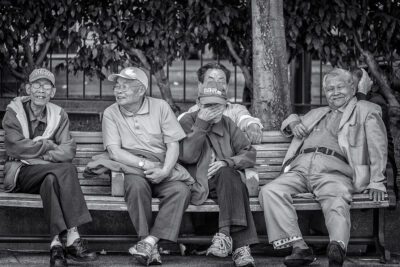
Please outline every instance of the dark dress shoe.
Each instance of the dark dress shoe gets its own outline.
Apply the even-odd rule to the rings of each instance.
[[[53,267],[64,267],[68,266],[67,261],[66,261],[63,247],[59,245],[57,245],[50,248],[50,266]]]
[[[311,248],[303,249],[301,249],[296,247],[292,249],[292,254],[286,257],[285,256],[284,264],[289,267],[301,266],[305,266],[310,264],[316,260],[316,258]]]
[[[342,247],[339,242],[335,241],[331,241],[328,246],[327,249],[327,255],[329,262],[329,267],[336,267],[343,266],[343,264],[345,257],[346,252],[345,251]]]
[[[74,261],[83,262],[93,261],[97,259],[97,255],[96,252],[92,252],[88,250],[86,243],[83,239],[79,238],[74,241],[72,245],[66,247],[66,252],[67,258],[70,258],[74,260]]]

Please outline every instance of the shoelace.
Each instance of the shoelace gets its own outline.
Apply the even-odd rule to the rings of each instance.
[[[152,250],[152,246],[146,242],[142,241],[144,242],[141,241],[137,243],[137,250],[142,250],[146,251],[147,254],[151,255]]]
[[[216,243],[219,247],[221,249],[225,250],[229,249],[227,247],[228,242],[226,241],[224,237],[220,236],[214,236],[212,240],[213,245],[214,244]]]
[[[236,259],[242,257],[246,257],[251,256],[250,254],[250,250],[249,246],[245,246],[240,248],[239,248],[235,250],[233,257]]]

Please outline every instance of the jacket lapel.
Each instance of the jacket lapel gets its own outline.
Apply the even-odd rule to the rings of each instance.
[[[347,106],[344,111],[342,118],[339,125],[339,130],[341,130],[344,125],[350,118],[355,108],[357,103],[357,100],[354,96],[349,102]]]

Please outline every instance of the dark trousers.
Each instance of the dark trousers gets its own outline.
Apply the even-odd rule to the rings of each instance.
[[[37,194],[39,192],[43,203],[45,217],[50,226],[50,234],[53,236],[57,235],[68,229],[78,226],[91,221],[92,219],[87,207],[78,179],[76,167],[69,163],[52,163],[41,165],[26,165],[21,167],[17,182],[17,186],[15,192]]]
[[[125,199],[130,217],[137,233],[139,237],[144,237],[151,235],[161,239],[170,240],[176,243],[178,236],[183,215],[190,201],[190,190],[187,185],[180,181],[163,181],[158,184],[151,184],[146,178],[136,175],[125,175],[124,183],[125,191]],[[152,197],[160,198],[159,211],[152,226]]]
[[[221,167],[212,178],[208,180],[209,190],[209,197],[218,203],[220,209],[219,216],[219,228],[229,226],[231,235],[233,242],[233,249],[235,249],[247,245],[258,243],[258,239],[254,222],[249,203],[249,194],[246,186],[242,181],[239,172],[229,167]]]

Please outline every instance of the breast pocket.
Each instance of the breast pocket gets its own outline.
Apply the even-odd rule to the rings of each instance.
[[[349,145],[352,146],[360,146],[364,143],[365,139],[365,135],[363,127],[364,126],[359,124],[355,124],[353,125],[349,125],[348,130],[348,137]]]

